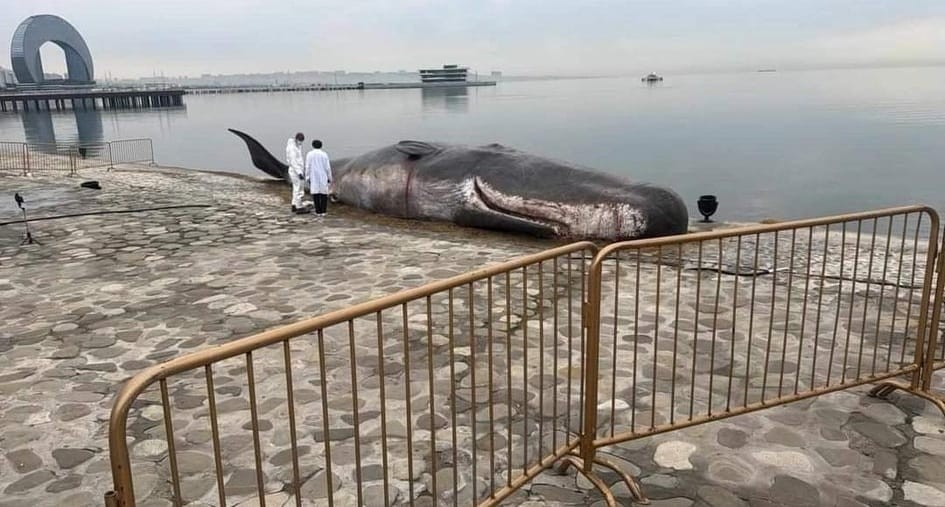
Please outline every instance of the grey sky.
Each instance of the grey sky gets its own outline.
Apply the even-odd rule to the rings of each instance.
[[[589,75],[769,67],[779,68],[884,64],[945,63],[945,0],[467,0],[457,1],[407,0],[4,0],[4,15],[0,21],[0,43],[9,55],[9,39],[19,22],[27,16],[42,13],[59,14],[74,24],[85,37],[95,58],[96,74],[135,77],[163,72],[167,75],[305,70],[408,70],[447,63],[462,63],[483,72],[501,70],[508,74]],[[48,70],[60,70],[62,58],[44,46]],[[0,64],[9,68],[9,57],[3,57]]]

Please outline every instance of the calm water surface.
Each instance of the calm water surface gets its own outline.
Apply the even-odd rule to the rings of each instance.
[[[153,137],[157,161],[162,164],[261,175],[252,165],[242,142],[225,129],[231,127],[250,132],[281,158],[286,138],[297,131],[322,139],[332,157],[350,156],[406,138],[474,144],[497,142],[523,150],[670,187],[682,194],[694,215],[699,194],[716,193],[721,203],[718,218],[732,220],[806,217],[909,203],[926,203],[945,210],[945,68],[839,70],[666,76],[664,83],[649,87],[635,78],[618,78],[500,83],[496,88],[387,90],[187,96],[185,108],[171,110],[0,114],[0,139],[39,142],[95,141],[136,137]]]

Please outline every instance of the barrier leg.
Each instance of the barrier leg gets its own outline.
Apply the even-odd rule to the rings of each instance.
[[[114,491],[109,491],[104,494],[104,499],[105,507],[119,507],[119,503],[117,495]]]
[[[940,324],[941,315],[945,293],[945,254],[935,248],[929,248],[927,264],[929,270],[933,265],[937,274],[934,284],[934,294],[929,287],[923,290],[923,299],[920,311],[920,333],[916,351],[916,362],[922,366],[913,375],[909,383],[890,379],[880,383],[870,390],[869,395],[878,398],[884,398],[896,390],[904,391],[933,403],[945,417],[945,399],[933,393],[931,389],[932,375],[935,370],[935,357],[942,339]],[[938,222],[934,221],[930,244],[937,247]],[[932,278],[927,274],[926,287]],[[930,314],[932,320],[926,324]]]
[[[876,385],[869,393],[870,396],[883,399],[896,390],[901,390],[926,400],[934,404],[945,417],[945,400],[924,389],[913,387],[912,384],[900,381],[889,380]]]
[[[642,504],[650,504],[636,479],[622,470],[615,464],[603,458],[595,458],[592,463],[587,463],[577,455],[572,454],[561,458],[561,464],[556,468],[559,473],[563,473],[572,466],[582,475],[592,483],[597,490],[601,492],[608,507],[617,507],[616,499],[611,489],[593,470],[594,463],[603,466],[617,473],[627,486],[635,503]]]
[[[608,507],[617,507],[616,500],[610,488],[597,475],[593,470],[589,470],[588,464],[584,462],[581,458],[575,455],[570,455],[562,457],[562,464],[558,471],[563,471],[572,466],[581,474],[591,482],[595,487],[604,497],[605,502]]]
[[[615,464],[603,458],[597,457],[599,458],[595,458],[594,463],[605,467],[617,473],[626,484],[634,500],[634,502],[642,504],[649,504],[649,501],[646,496],[637,480],[632,476],[624,471]]]

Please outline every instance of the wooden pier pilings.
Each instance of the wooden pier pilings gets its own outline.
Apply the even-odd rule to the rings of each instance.
[[[183,96],[186,92],[182,89],[148,90],[72,90],[28,91],[8,91],[0,92],[0,112],[40,110],[97,109],[127,109],[173,107],[183,106]]]

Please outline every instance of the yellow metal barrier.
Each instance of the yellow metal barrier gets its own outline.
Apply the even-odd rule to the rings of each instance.
[[[945,399],[933,389],[933,375],[936,371],[945,368],[945,335],[941,326],[941,317],[945,295],[945,255],[941,255],[945,248],[945,237],[939,248],[935,269],[938,274],[935,284],[935,293],[931,300],[932,305],[929,318],[928,328],[931,335],[929,339],[919,387],[917,388],[914,381],[909,383],[895,380],[889,380],[882,383],[871,390],[871,395],[884,397],[898,389],[904,390],[921,397],[933,403],[941,412],[945,415]]]
[[[934,209],[911,206],[871,212],[613,244],[603,249],[595,259],[590,274],[586,384],[600,387],[587,390],[581,448],[586,473],[591,472],[597,448],[728,417],[907,374],[912,380],[902,387],[925,397],[922,385],[933,270],[938,244],[939,219]]]
[[[587,267],[597,248],[592,243],[575,243],[403,292],[171,360],[132,377],[119,393],[111,414],[109,440],[114,490],[106,495],[107,505],[135,506],[133,455],[166,464],[167,489],[153,488],[156,495],[184,504],[193,481],[214,482],[219,505],[230,505],[252,494],[264,504],[272,480],[284,485],[297,506],[302,498],[327,500],[328,505],[362,504],[366,495],[409,503],[428,495],[436,503],[495,505],[577,447],[583,389],[584,325],[582,307]],[[206,470],[189,462],[195,455],[214,457]]]
[[[135,506],[133,454],[140,462],[163,463],[166,481],[141,493],[182,503],[205,497],[189,495],[195,482],[213,483],[220,506],[281,492],[300,506],[303,498],[327,501],[328,505],[362,504],[365,496],[383,497],[385,504],[412,503],[427,496],[435,503],[497,505],[550,467],[575,467],[615,506],[615,496],[593,470],[599,465],[615,470],[638,502],[646,499],[635,479],[596,453],[602,447],[880,381],[873,394],[884,396],[898,387],[930,400],[931,371],[945,365],[945,345],[928,331],[937,329],[943,301],[943,282],[934,280],[935,265],[941,274],[945,256],[939,256],[939,216],[929,207],[909,206],[869,212],[619,243],[599,250],[591,243],[577,243],[492,266],[181,357],[143,371],[122,387],[111,413],[109,438],[114,490],[105,495],[108,506]],[[194,466],[194,456],[212,456],[205,467]]]

